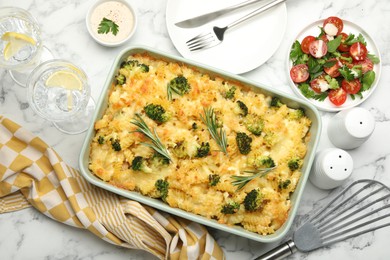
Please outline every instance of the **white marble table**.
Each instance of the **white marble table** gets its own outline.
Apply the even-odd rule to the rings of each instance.
[[[275,54],[262,66],[243,75],[249,78],[294,95],[288,84],[285,65],[288,46],[300,28],[312,21],[334,15],[356,22],[368,32],[376,41],[382,55],[382,75],[377,91],[365,102],[361,106],[370,110],[376,121],[376,128],[370,139],[362,146],[350,152],[355,162],[352,179],[373,178],[390,186],[390,101],[390,90],[388,84],[390,80],[390,2],[386,0],[363,0],[351,1],[343,0],[335,1],[287,0],[288,24],[285,39]],[[149,259],[153,258],[150,254],[137,250],[129,250],[116,247],[102,241],[86,231],[77,229],[60,224],[50,219],[33,209],[27,209],[17,212],[0,215],[0,259]],[[89,77],[94,99],[98,97],[111,64],[121,48],[106,48],[99,45],[88,35],[84,19],[88,8],[95,0],[75,0],[51,1],[37,0],[27,1],[1,0],[0,6],[18,6],[29,10],[39,21],[42,26],[44,40],[55,56],[70,60],[82,66]],[[62,134],[48,122],[35,115],[28,105],[26,97],[26,90],[14,84],[4,70],[0,70],[0,113],[8,116],[42,137],[62,155],[63,159],[72,166],[77,167],[78,155],[84,138],[83,134],[72,136]],[[390,227],[322,249],[307,254],[297,253],[289,259],[389,259],[388,243],[390,235]],[[134,38],[128,43],[146,45],[170,53],[179,55],[169,38],[165,23],[165,13],[166,1],[150,0],[139,1],[129,0],[135,7],[139,18],[139,26]],[[273,246],[259,243],[218,231],[210,230],[226,253],[227,259],[251,259],[267,246]],[[298,225],[300,217],[312,209],[321,200],[327,197],[330,192],[319,190],[308,181],[293,229]],[[321,113],[323,120],[323,132],[319,149],[333,147],[326,135],[327,122],[333,113]]]

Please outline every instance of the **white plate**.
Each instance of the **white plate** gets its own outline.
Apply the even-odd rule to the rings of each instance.
[[[278,48],[283,38],[285,32],[287,19],[286,4],[280,4],[263,13],[258,15],[226,32],[224,41],[220,44],[212,48],[192,52],[186,47],[185,42],[204,31],[214,26],[224,26],[246,14],[258,7],[263,6],[266,1],[248,6],[224,15],[215,20],[198,27],[192,28],[181,28],[175,25],[176,22],[199,15],[223,8],[242,1],[243,0],[216,0],[212,1],[206,0],[189,1],[179,0],[168,0],[166,11],[166,23],[170,37],[174,45],[183,57],[215,67],[235,74],[239,74],[247,72],[258,67],[267,61],[274,53]]]
[[[359,98],[356,94],[354,100],[348,95],[346,102],[340,106],[336,106],[327,98],[323,101],[319,101],[307,98],[303,96],[303,95],[297,87],[297,85],[291,80],[290,75],[290,70],[292,66],[292,62],[289,57],[291,47],[290,47],[287,58],[288,78],[290,85],[295,93],[299,96],[309,101],[319,109],[323,111],[330,112],[337,112],[346,109],[354,107],[360,104],[366,100],[373,92],[377,86],[380,77],[381,71],[381,62],[378,64],[374,64],[375,80],[369,90],[362,92],[363,98]],[[382,62],[379,51],[373,39],[359,26],[349,21],[343,20],[344,26],[343,31],[347,34],[353,33],[356,37],[359,33],[363,35],[367,43],[367,49],[370,54],[375,54]],[[317,27],[321,26],[322,27],[324,19],[312,23],[307,26],[299,33],[290,46],[297,40],[301,42],[306,36],[311,35],[315,37],[320,34],[320,29]]]

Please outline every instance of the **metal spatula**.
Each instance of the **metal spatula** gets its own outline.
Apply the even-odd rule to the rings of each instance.
[[[295,231],[291,239],[259,257],[255,260],[281,259],[290,255],[297,251],[307,252],[350,238],[372,231],[388,226],[390,226],[390,188],[378,181],[365,179],[356,181],[351,184],[334,197],[329,203],[315,213],[305,224]]]

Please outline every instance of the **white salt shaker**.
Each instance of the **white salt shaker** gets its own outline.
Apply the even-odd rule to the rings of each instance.
[[[353,168],[353,160],[349,153],[341,149],[337,148],[327,148],[317,153],[310,173],[309,178],[312,183],[319,188],[324,189],[332,189],[337,187],[341,185],[345,180],[349,178],[352,172]]]
[[[336,147],[347,150],[356,148],[363,144],[371,135],[373,133],[375,126],[375,120],[371,113],[367,110],[359,107],[349,109],[345,110],[339,112],[334,116],[330,119],[327,130],[329,139]]]

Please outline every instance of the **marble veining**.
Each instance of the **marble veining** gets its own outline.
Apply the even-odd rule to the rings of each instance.
[[[376,123],[375,131],[368,141],[359,148],[349,151],[354,160],[354,169],[351,179],[374,178],[390,186],[390,105],[389,101],[390,63],[390,4],[389,0],[370,1],[324,0],[320,1],[304,0],[287,0],[288,23],[284,39],[275,54],[264,65],[242,75],[248,78],[294,95],[288,84],[286,63],[287,51],[295,35],[305,26],[313,21],[335,15],[358,24],[375,40],[381,54],[382,75],[378,87],[371,97],[361,105],[374,115]],[[138,250],[131,250],[117,247],[100,240],[89,232],[60,224],[50,219],[30,207],[21,211],[0,215],[0,259],[14,260],[25,259],[115,259],[154,259],[151,254]],[[1,0],[0,6],[18,6],[29,10],[41,24],[44,43],[53,53],[55,57],[71,60],[86,71],[92,88],[92,95],[95,100],[99,97],[107,73],[121,48],[109,48],[98,45],[88,34],[85,24],[85,17],[88,9],[95,0],[71,0],[53,1],[35,0],[27,1]],[[49,122],[41,118],[30,109],[26,97],[26,90],[13,83],[6,71],[0,68],[0,114],[6,115],[41,137],[58,151],[65,161],[75,168],[78,164],[78,154],[85,135],[68,136],[60,132]],[[308,253],[298,252],[288,258],[293,260],[330,259],[358,260],[363,259],[385,260],[390,258],[388,247],[390,228],[385,228]],[[170,40],[165,24],[165,11],[167,0],[147,0],[143,1],[127,0],[135,6],[138,17],[138,27],[134,36],[128,44],[139,44],[149,46],[175,55],[179,54]],[[263,244],[213,229],[209,232],[214,236],[225,252],[228,259],[251,259],[277,244]],[[308,181],[299,208],[298,213],[287,239],[307,218],[307,213],[321,206],[329,199],[330,191],[319,190]],[[322,136],[318,150],[333,146],[327,137],[326,131],[327,123],[334,114],[321,112],[323,123]]]

